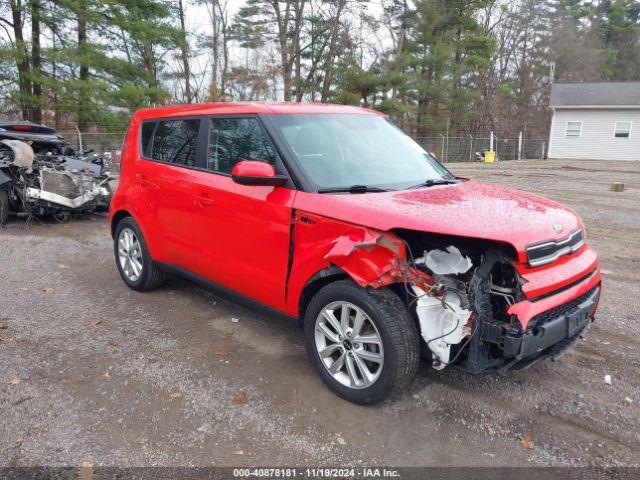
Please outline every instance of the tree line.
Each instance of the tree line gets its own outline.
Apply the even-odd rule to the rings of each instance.
[[[151,0],[2,0],[0,7],[0,110],[4,115],[50,123],[59,128],[76,123],[81,130],[123,130],[132,111],[145,106],[214,101],[267,100],[334,102],[372,107],[390,114],[405,130],[424,135],[448,132],[452,136],[493,130],[506,137],[523,131],[530,137],[547,135],[550,84],[554,81],[597,81],[640,80],[640,0],[505,0]]]

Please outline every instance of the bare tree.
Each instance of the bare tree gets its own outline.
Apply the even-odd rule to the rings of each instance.
[[[281,63],[283,84],[284,98],[285,101],[290,101],[292,97],[292,81],[293,67],[299,52],[298,44],[299,44],[305,6],[306,0],[286,0],[283,11],[280,0],[268,0],[269,5],[273,8],[273,13],[276,19],[277,31],[277,36],[280,48]]]
[[[185,86],[185,97],[187,103],[191,103],[193,99],[191,88],[191,76],[189,60],[189,51],[188,34],[186,30],[185,15],[183,0],[178,0],[178,14],[180,26],[180,33],[181,33],[179,45],[180,45],[180,54],[183,70]]]
[[[335,0],[335,6],[334,11],[329,20],[330,29],[328,51],[325,57],[323,68],[322,67],[324,77],[322,86],[321,99],[323,102],[328,100],[332,83],[334,63],[335,65],[335,59],[338,53],[338,42],[341,26],[341,18],[348,0]]]
[[[79,69],[79,102],[77,108],[78,124],[78,128],[83,131],[87,130],[89,124],[88,111],[90,107],[89,78],[89,58],[87,32],[87,7],[86,0],[79,0],[76,7],[77,31],[77,42],[80,68]]]
[[[21,0],[11,0],[11,8],[13,24],[12,23],[15,41],[16,56],[15,56],[18,75],[19,103],[23,118],[30,120],[31,116],[30,100],[31,94],[31,82],[29,77],[30,71],[30,60],[28,51],[23,32],[24,6]]]
[[[223,1],[219,0],[205,0],[209,14],[212,31],[211,38],[212,66],[211,79],[207,99],[210,101],[217,101],[225,99],[227,93],[227,84],[229,73],[229,53],[230,33],[228,15],[228,0]]]
[[[42,84],[41,77],[42,73],[41,66],[41,52],[40,35],[41,33],[40,22],[42,11],[42,6],[40,0],[31,0],[29,5],[31,16],[31,62],[32,104],[31,121],[38,123],[42,123]]]
[[[246,45],[251,43],[255,45],[266,43],[260,39],[266,36],[274,35],[279,51],[284,101],[292,100],[293,84],[299,85],[298,79],[294,82],[293,75],[295,66],[301,51],[299,45],[304,18],[306,4],[306,0],[248,0],[247,4],[242,8],[237,16],[237,30],[241,31],[246,40],[242,42]]]

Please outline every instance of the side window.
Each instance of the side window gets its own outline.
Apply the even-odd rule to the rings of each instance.
[[[240,160],[258,160],[267,162],[273,165],[276,160],[276,154],[257,119],[253,118],[223,119],[212,118],[210,123],[209,144],[207,163],[207,169],[216,172],[230,174],[234,165]]]
[[[141,129],[141,149],[143,157],[151,158],[151,142],[156,123],[157,122],[143,122]]]
[[[200,120],[196,119],[189,120],[171,120],[159,121],[153,137],[151,158],[163,162],[186,166],[194,166],[196,161],[196,152],[197,142]]]

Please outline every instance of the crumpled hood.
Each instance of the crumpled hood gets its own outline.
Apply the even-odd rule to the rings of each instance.
[[[563,238],[583,224],[578,216],[568,208],[551,200],[526,192],[468,179],[456,184],[401,191],[359,194],[313,194],[298,192],[295,202],[296,209],[329,217],[351,223],[381,230],[402,229],[491,240],[513,245],[523,261],[525,246],[546,240]],[[562,225],[562,232],[556,232],[553,228],[554,224]]]

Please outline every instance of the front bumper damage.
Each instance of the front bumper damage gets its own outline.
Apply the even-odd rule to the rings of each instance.
[[[490,323],[482,325],[477,339],[471,343],[468,359],[464,368],[470,373],[479,374],[494,371],[520,370],[531,366],[548,357],[557,357],[584,336],[589,329],[597,307],[600,295],[600,287],[598,284],[582,295],[547,311],[533,318],[530,327],[525,330],[519,329],[504,332],[498,327]],[[501,356],[497,357],[488,355],[494,347],[501,352]]]
[[[426,354],[431,356],[432,366],[437,370],[452,366],[477,374],[525,368],[544,358],[557,355],[586,333],[594,316],[600,296],[601,280],[596,253],[587,245],[549,264],[535,267],[516,261],[499,248],[474,249],[472,244],[448,245],[441,243],[430,249],[425,248],[434,244],[429,240],[408,242],[392,233],[354,227],[351,231],[335,240],[324,258],[342,269],[361,286],[373,288],[389,287],[405,298],[408,308],[419,326]],[[425,255],[414,259],[414,255],[422,251]]]
[[[601,276],[595,252],[587,245],[560,263],[543,268],[531,269],[525,266],[517,265],[523,283],[522,290],[525,298],[507,307],[506,313],[513,321],[509,324],[490,318],[476,318],[479,325],[478,335],[472,339],[464,368],[470,373],[476,374],[498,371],[517,370],[529,367],[545,358],[558,356],[585,335],[594,319],[601,292]]]
[[[512,358],[517,361],[525,360],[537,355],[550,347],[567,339],[573,338],[587,326],[593,317],[600,296],[600,287],[596,286],[584,294],[569,302],[544,313],[534,319],[532,327],[520,335],[509,334],[504,337],[503,350],[505,358]]]

